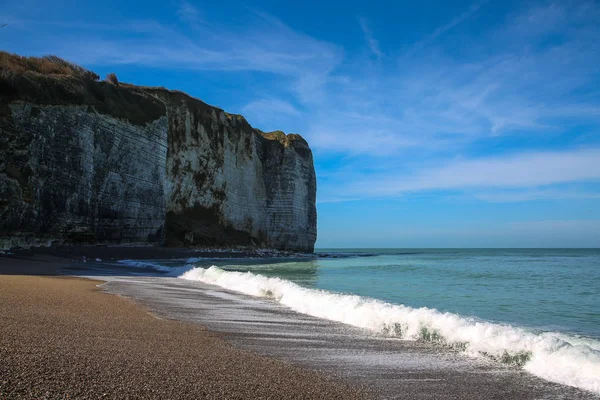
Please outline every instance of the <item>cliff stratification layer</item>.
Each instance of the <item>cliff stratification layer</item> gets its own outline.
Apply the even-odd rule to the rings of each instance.
[[[251,127],[242,116],[229,114],[180,92],[98,81],[92,73],[55,58],[41,72],[38,64],[24,64],[29,60],[0,52],[0,248],[58,243],[123,243],[146,242],[179,246],[247,246],[312,252],[316,236],[316,182],[311,149],[300,135],[286,135],[281,132],[264,133]],[[65,67],[57,71],[51,70],[54,64]]]

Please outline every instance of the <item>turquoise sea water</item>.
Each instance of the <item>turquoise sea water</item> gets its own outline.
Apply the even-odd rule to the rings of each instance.
[[[598,339],[600,335],[600,249],[339,249],[317,249],[317,252],[343,258],[324,258],[308,261],[250,265],[221,265],[224,270],[249,271],[265,276],[282,278],[307,287],[368,297],[417,308],[426,307],[494,322],[505,323],[547,331],[567,332]]]
[[[184,280],[203,282],[278,303],[294,311],[363,328],[366,334],[405,340],[421,340],[440,345],[440,351],[447,349],[512,365],[547,380],[584,389],[600,395],[600,249],[319,249],[317,258],[291,259],[192,259],[159,265],[147,262],[123,261],[127,265],[152,269]]]

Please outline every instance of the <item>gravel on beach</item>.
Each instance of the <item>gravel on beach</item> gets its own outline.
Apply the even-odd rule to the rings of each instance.
[[[365,393],[340,380],[278,360],[251,353],[232,346],[216,335],[197,325],[157,318],[138,305],[127,299],[104,293],[95,286],[101,282],[75,278],[56,276],[46,277],[38,276],[0,275],[0,399],[62,399],[66,398],[89,399],[105,398],[126,399],[194,399],[198,398],[231,399],[289,399],[334,398],[345,399],[366,398]]]

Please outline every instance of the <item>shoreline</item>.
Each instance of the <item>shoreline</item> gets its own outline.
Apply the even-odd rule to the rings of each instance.
[[[75,261],[100,259],[104,261],[113,261],[127,259],[171,259],[200,258],[214,259],[222,258],[226,259],[235,258],[306,258],[317,257],[318,253],[300,253],[270,249],[241,249],[219,248],[199,248],[152,246],[133,246],[129,245],[117,246],[96,246],[92,245],[86,246],[65,246],[38,247],[10,250],[0,252],[0,257],[9,255],[13,258],[32,259],[40,257],[53,257]]]
[[[55,271],[102,281],[102,291],[128,298],[144,312],[175,323],[179,321],[225,339],[227,346],[261,357],[266,357],[311,372],[318,371],[323,379],[344,386],[347,381],[356,386],[348,390],[357,398],[369,396],[388,398],[423,399],[446,397],[466,399],[499,398],[531,399],[536,398],[559,399],[592,399],[594,395],[578,389],[544,381],[523,371],[494,363],[474,361],[462,356],[425,343],[396,340],[382,340],[350,326],[297,313],[267,300],[248,296],[212,285],[135,272],[129,276],[122,268],[112,269],[110,265],[83,263],[79,260],[37,254],[32,257],[39,265],[47,265]],[[9,259],[23,265],[33,261],[24,258],[0,256],[0,273],[8,270],[3,266]],[[0,287],[4,277],[0,274]],[[284,397],[289,398],[292,394],[286,393]],[[331,377],[342,378],[338,382]]]
[[[262,356],[233,346],[201,325],[159,318],[138,302],[110,294],[97,287],[103,281],[64,276],[17,275],[8,268],[5,257],[0,263],[0,315],[3,323],[0,327],[0,398],[100,398],[323,398],[342,399],[367,398],[366,393],[328,375],[309,370],[274,358]],[[47,265],[49,275],[56,271],[53,261],[35,261]],[[16,267],[23,267],[27,261],[19,260]],[[40,265],[31,270],[39,272]]]
[[[128,277],[107,277],[108,282],[102,286],[106,291],[131,298],[147,306],[154,313],[162,317],[196,323],[220,334],[237,347],[340,377],[349,382],[358,383],[379,398],[390,399],[430,399],[434,398],[487,399],[595,399],[596,395],[577,388],[546,381],[519,368],[485,359],[471,357],[427,342],[392,339],[376,335],[357,327],[296,312],[276,302],[243,294],[205,283],[170,277],[132,276]]]

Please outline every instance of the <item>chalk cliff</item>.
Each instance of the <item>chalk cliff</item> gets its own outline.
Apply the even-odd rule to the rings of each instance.
[[[172,245],[227,246],[247,246],[311,252],[316,238],[316,182],[311,149],[301,136],[280,132],[265,133],[251,127],[242,116],[229,114],[180,92],[100,81],[91,73],[58,59],[31,59],[0,53],[0,249],[57,243],[151,243]],[[40,63],[45,60],[60,66],[58,71]]]

